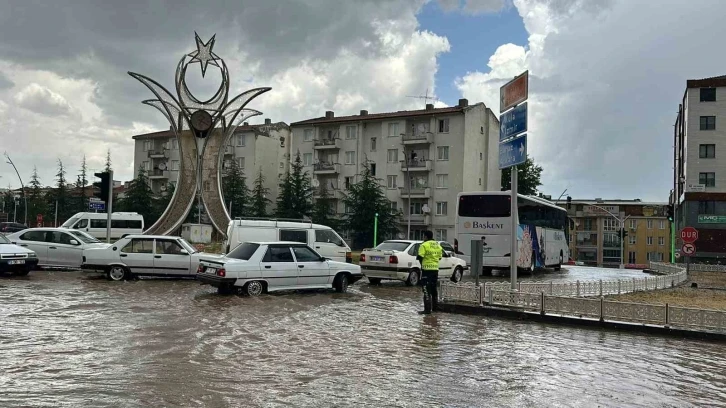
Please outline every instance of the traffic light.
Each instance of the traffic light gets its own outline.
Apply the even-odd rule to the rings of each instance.
[[[673,205],[669,205],[668,207],[667,205],[667,217],[670,222],[673,222],[674,218],[674,207]]]
[[[628,232],[625,228],[621,228],[619,231],[619,236],[621,240],[623,240],[628,236]]]
[[[567,210],[570,210],[571,208],[571,202],[572,200],[571,196],[567,196]]]
[[[94,196],[98,198],[103,201],[107,201],[111,190],[111,174],[108,172],[102,172],[98,173],[94,173],[95,177],[100,178],[100,182],[93,182],[94,190]]]

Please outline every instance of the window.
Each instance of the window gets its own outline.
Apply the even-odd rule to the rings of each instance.
[[[273,247],[269,247],[268,250],[263,259],[263,262],[269,262],[290,263],[294,262],[292,254],[289,247],[285,246],[275,246]]]
[[[409,214],[412,215],[423,215],[423,205],[426,203],[418,202],[412,202],[410,203]]]
[[[171,143],[173,151],[174,150],[178,150],[179,146],[178,144],[178,140],[175,138],[173,140],[172,138],[172,143]]]
[[[656,262],[664,260],[663,259],[663,253],[655,252],[648,252],[647,255],[647,260],[650,261],[656,261]]]
[[[107,225],[107,220],[105,219],[94,219],[90,220],[90,228],[99,229],[105,229]]]
[[[700,101],[703,102],[709,102],[716,101],[716,88],[700,88]]]
[[[715,130],[716,117],[714,116],[700,116],[700,130]]]
[[[659,223],[659,229],[664,230],[665,228],[665,222],[664,220],[660,220]]]
[[[398,162],[398,149],[388,149],[387,154],[387,162],[389,163],[393,163]]]
[[[699,147],[699,158],[715,158],[715,144],[700,144]]]
[[[179,255],[184,255],[182,252],[183,248],[176,242],[172,240],[156,240],[156,254]]]
[[[396,189],[397,187],[397,176],[395,175],[391,175],[387,176],[387,188],[390,189]]]
[[[148,140],[147,140],[143,142],[143,151],[148,151],[152,150],[152,141]]]
[[[142,225],[141,220],[120,220],[116,219],[111,221],[111,227],[115,229],[137,229],[142,230]],[[106,220],[101,220],[105,222],[103,223],[105,229],[105,224]]]
[[[45,232],[43,231],[30,231],[20,236],[21,240],[28,241],[41,242],[45,241]]]
[[[86,228],[88,225],[88,219],[81,219],[74,227],[75,229],[79,229]]]
[[[148,161],[143,161],[142,163],[142,167],[146,172],[150,171],[150,162]]]
[[[665,238],[661,236],[662,237],[658,237],[658,245],[660,246],[664,246],[665,244]]]
[[[436,215],[440,216],[444,216],[448,214],[447,207],[448,202],[436,202]]]
[[[394,201],[390,201],[390,210],[391,214],[395,214],[398,213],[398,203]]]
[[[345,154],[345,164],[350,165],[355,164],[355,151],[346,151]]]
[[[653,229],[653,220],[649,220],[651,219],[647,220],[647,228],[649,229]]]
[[[447,118],[443,119],[441,119],[438,121],[439,133],[448,133],[449,131],[449,119]]]
[[[311,153],[304,153],[303,156],[303,165],[306,166],[311,166],[313,163],[313,154]]]
[[[618,222],[614,219],[610,218],[607,218],[603,220],[603,227],[604,231],[615,231],[620,229],[620,226]]]
[[[180,162],[177,160],[172,160],[171,163],[171,170],[174,171],[178,171],[180,168]]]
[[[344,178],[344,185],[346,190],[350,189],[350,186],[353,182],[353,177],[351,176],[349,176]]]
[[[438,160],[443,161],[448,161],[449,159],[449,146],[439,146],[441,147],[437,147],[437,156]]]
[[[409,177],[409,184],[410,188],[414,189],[419,188],[426,188],[428,185],[428,177],[426,176],[413,176]]]
[[[315,230],[315,241],[319,243],[330,243],[339,246],[345,246],[344,241],[332,230]]]
[[[245,146],[245,135],[237,135],[237,146]]]
[[[629,244],[631,245],[635,245],[637,241],[635,235],[629,235]]]
[[[237,164],[240,169],[244,169],[245,167],[245,157],[240,157],[235,160],[237,160]]]
[[[305,129],[303,135],[303,141],[305,142],[309,142],[313,140],[313,129]]]
[[[715,187],[715,173],[713,172],[702,172],[704,173],[699,173],[699,184],[705,185],[707,187]]]
[[[436,174],[437,180],[436,188],[447,188],[448,186],[448,174]]]
[[[653,245],[653,238],[652,236],[648,236],[647,239],[647,245]]]
[[[370,170],[372,175],[375,176],[376,174],[376,163],[370,163]]]
[[[480,185],[482,185],[482,180],[480,177],[478,180],[478,185],[482,186]]]
[[[282,169],[284,169],[284,162],[280,162],[279,164],[279,168]]]
[[[454,248],[447,242],[443,242],[442,244],[441,242],[441,246],[444,251],[452,252],[456,252]],[[439,231],[443,231],[441,235],[437,234],[435,235],[442,237],[442,239],[438,239],[436,240],[442,241],[446,241],[446,231],[445,229],[437,230]]]
[[[356,139],[356,126],[347,126],[346,129],[346,139],[349,140]]]
[[[153,239],[134,239],[121,249],[121,252],[128,253],[142,253],[151,254],[153,251],[153,246],[154,242]],[[104,224],[106,220],[103,220]]]
[[[376,142],[376,138],[374,137],[372,138],[371,139],[371,146],[370,150],[372,151],[376,151],[377,144]]]
[[[236,248],[226,255],[227,258],[232,258],[242,260],[249,260],[255,253],[259,247],[259,244],[249,243],[242,243],[236,247]]]
[[[389,137],[392,137],[399,136],[399,123],[389,123],[388,126],[388,133]]]
[[[583,230],[586,231],[592,231],[593,229],[593,219],[589,218],[585,219],[584,218],[583,226]]]
[[[480,155],[480,161],[483,160],[483,153],[480,152],[479,157]]]
[[[435,239],[438,241],[446,241],[447,239],[447,230],[445,229],[436,229],[435,232]]]
[[[628,263],[631,264],[635,264],[636,262],[636,252],[629,252],[628,255]]]
[[[637,229],[637,221],[635,220],[630,220],[630,229]]]
[[[306,247],[296,246],[298,247],[292,247],[297,262],[320,262],[320,256],[312,251],[310,248]]]
[[[715,201],[699,201],[699,210],[698,214],[707,215],[711,215],[715,214]]]
[[[352,213],[352,207],[350,207],[348,203],[345,203],[344,206],[344,210],[345,214],[349,214]]]
[[[307,230],[286,230],[280,229],[280,240],[283,241],[299,242],[303,243],[307,243]]]
[[[68,234],[62,232],[56,231],[52,231],[54,232],[50,232],[50,239],[46,241],[58,244],[68,245],[72,245],[70,241],[75,239],[75,238]]]

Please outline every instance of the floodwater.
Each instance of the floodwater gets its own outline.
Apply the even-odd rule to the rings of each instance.
[[[518,279],[525,281],[573,281],[610,280],[636,278],[642,278],[652,276],[643,272],[642,270],[630,269],[602,268],[579,266],[563,266],[560,271],[555,271],[551,268],[538,270],[534,274],[526,273],[518,273]],[[495,276],[481,276],[479,280],[489,282],[509,282],[510,278],[509,271],[494,271]],[[465,282],[474,281],[474,277],[470,276],[467,271],[464,277]]]
[[[1,278],[0,288],[0,407],[396,407],[434,406],[439,407],[651,407],[726,406],[726,357],[722,344],[501,319],[450,314],[418,315],[420,296],[419,290],[396,283],[372,286],[360,281],[346,295],[329,292],[287,293],[251,298],[218,296],[211,287],[184,280],[146,280],[119,283],[87,278],[78,272],[35,272],[26,278]]]

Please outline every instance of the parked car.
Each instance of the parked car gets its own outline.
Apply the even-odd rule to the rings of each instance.
[[[254,296],[267,292],[287,290],[332,288],[339,292],[346,292],[349,285],[363,278],[360,267],[356,264],[334,261],[321,255],[304,243],[275,241],[277,242],[246,242],[241,244],[225,256],[215,259],[202,256],[196,278],[201,282],[216,287],[219,293],[229,293],[238,288],[243,294]]]
[[[344,240],[330,227],[309,222],[295,222],[272,219],[235,219],[229,223],[227,231],[227,239],[224,252],[227,253],[243,242],[278,241],[289,241],[303,243],[308,245],[321,255],[335,261],[352,263],[352,254],[351,250]]]
[[[83,231],[97,238],[106,240],[107,230],[107,213],[80,212],[82,213],[77,213],[60,226],[60,227]],[[144,229],[144,220],[142,215],[134,212],[115,212],[111,214],[112,218],[111,223],[111,239],[115,240],[131,234],[141,234]]]
[[[95,248],[84,251],[82,270],[89,272],[104,272],[109,280],[119,281],[141,275],[148,276],[187,277],[195,277],[198,268],[200,253],[182,237],[141,235],[130,235],[104,248]],[[216,257],[212,254],[203,254],[210,258]]]
[[[0,233],[3,233],[8,234],[20,231],[27,229],[27,226],[23,224],[14,222],[0,222]]]
[[[0,273],[5,273],[9,272],[15,275],[19,275],[23,276],[27,274],[36,267],[38,260],[37,255],[31,250],[14,244],[2,234],[0,234]]]
[[[42,267],[78,268],[81,266],[84,251],[93,248],[101,248],[108,247],[110,244],[95,242],[89,239],[83,239],[67,230],[63,228],[30,228],[25,230],[8,235],[7,238],[19,246],[28,248],[36,253],[38,258],[38,265]]]
[[[378,284],[383,280],[400,280],[411,286],[417,285],[421,277],[421,266],[416,258],[421,241],[407,240],[389,240],[381,243],[375,248],[362,251],[359,262],[363,272],[371,284]],[[451,251],[444,247],[439,265],[439,278],[448,278],[455,282],[459,282],[462,278],[467,266],[464,260],[451,255]]]

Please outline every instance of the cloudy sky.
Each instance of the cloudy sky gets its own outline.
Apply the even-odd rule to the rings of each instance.
[[[228,63],[234,92],[262,85],[274,88],[251,105],[275,121],[291,122],[320,115],[331,109],[338,115],[353,114],[364,108],[374,112],[422,107],[423,102],[405,96],[434,92],[442,104],[453,105],[461,97],[486,103],[498,113],[498,87],[525,69],[530,70],[530,154],[544,167],[542,191],[557,196],[566,188],[573,197],[633,198],[666,201],[671,187],[673,122],[687,79],[726,74],[726,55],[720,45],[726,31],[721,19],[726,13],[726,3],[718,0],[682,1],[658,0],[309,0],[125,1],[65,0],[0,0],[0,150],[9,153],[26,180],[36,165],[44,185],[53,183],[57,159],[62,159],[74,181],[82,155],[86,155],[91,169],[101,169],[108,148],[119,180],[133,176],[133,135],[168,127],[160,113],[139,102],[152,96],[147,89],[126,74],[127,70],[146,74],[172,89],[175,66],[182,55],[194,50],[194,30],[205,40],[216,32],[215,52]],[[199,70],[189,71],[191,88],[203,96],[215,86],[214,69],[203,82]],[[19,185],[10,166],[0,162],[0,186]]]

